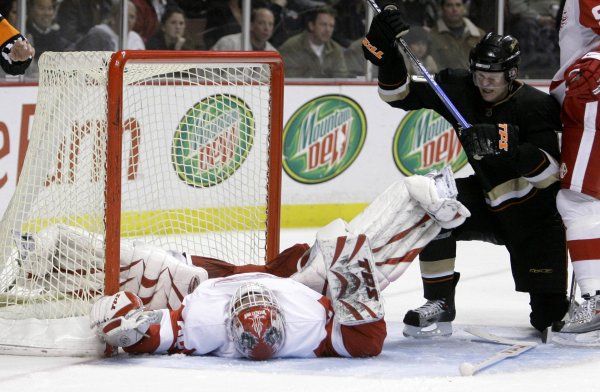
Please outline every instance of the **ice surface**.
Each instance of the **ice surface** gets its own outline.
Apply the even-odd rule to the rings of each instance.
[[[471,391],[484,392],[503,391],[550,392],[554,391],[575,392],[600,391],[597,375],[600,368],[600,349],[541,345],[517,358],[509,359],[472,377],[460,377],[458,367],[463,361],[476,362],[506,347],[482,342],[462,331],[463,327],[470,325],[483,326],[491,332],[513,339],[533,340],[538,337],[528,322],[528,295],[514,292],[507,254],[503,248],[477,242],[459,243],[457,268],[462,274],[457,293],[457,316],[454,335],[449,339],[423,340],[406,339],[402,335],[402,319],[406,310],[422,304],[420,279],[416,263],[397,281],[384,291],[388,335],[382,356],[370,359],[291,359],[263,362],[238,361],[209,357],[161,356],[119,357],[107,359],[48,358],[0,356],[0,392],[19,391],[75,391],[79,392],[112,391],[230,391],[358,391],[427,391],[436,392]],[[296,242],[312,242],[314,230],[285,230],[282,236],[282,249]]]

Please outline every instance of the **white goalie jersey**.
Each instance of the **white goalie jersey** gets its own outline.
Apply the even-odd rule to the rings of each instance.
[[[285,340],[282,347],[277,353],[276,357],[296,357],[307,358],[325,356],[362,356],[369,355],[369,350],[378,352],[385,336],[385,322],[381,320],[359,326],[342,326],[334,319],[333,309],[328,299],[304,285],[293,280],[260,273],[247,273],[223,278],[207,280],[199,285],[192,294],[186,296],[180,308],[175,311],[162,310],[163,314],[159,325],[152,326],[148,332],[150,337],[125,350],[131,353],[184,353],[194,355],[213,355],[221,357],[236,358],[241,357],[228,333],[227,325],[229,316],[228,306],[232,297],[240,285],[246,282],[259,283],[271,290],[277,298],[285,319]],[[357,330],[367,328],[371,333],[370,341],[358,338]]]

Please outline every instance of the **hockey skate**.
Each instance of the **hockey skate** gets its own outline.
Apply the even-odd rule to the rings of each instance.
[[[452,335],[452,323],[456,314],[454,302],[443,299],[429,300],[423,305],[417,309],[409,310],[406,314],[403,321],[405,325],[403,332],[403,336],[418,338],[429,338],[439,336],[448,336]]]
[[[554,324],[553,329],[555,332],[568,333],[585,333],[600,330],[600,291],[596,291],[596,295],[592,296],[587,295],[583,297],[585,301],[577,306],[569,316],[562,321]]]
[[[425,296],[429,298],[425,304],[418,308],[408,311],[405,316],[403,321],[405,325],[403,332],[403,336],[417,338],[446,337],[452,335],[452,322],[455,318],[456,312],[454,299],[456,286],[460,277],[460,273],[455,272],[449,287],[441,290],[439,284],[435,290],[429,288],[425,288]]]

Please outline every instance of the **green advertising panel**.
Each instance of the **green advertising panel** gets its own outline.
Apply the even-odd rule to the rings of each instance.
[[[255,127],[253,113],[245,102],[240,98],[227,94],[216,94],[203,99],[188,110],[181,120],[173,138],[171,159],[175,170],[179,178],[187,184],[196,187],[209,187],[217,184],[227,179],[243,164],[251,149],[254,141]]]
[[[414,111],[410,111],[402,120],[396,130],[393,143],[393,150],[394,160],[397,166],[404,175],[409,176],[415,174],[425,174],[432,170],[438,170],[447,165],[451,165],[452,171],[456,172],[466,165],[467,159],[452,125],[436,112],[428,109],[421,109]]]
[[[366,137],[366,118],[362,109],[355,101],[348,97],[339,95],[327,95],[313,99],[299,108],[291,117],[284,128],[283,143],[283,166],[286,173],[293,179],[301,183],[310,184],[322,183],[336,177],[348,168],[360,153]]]

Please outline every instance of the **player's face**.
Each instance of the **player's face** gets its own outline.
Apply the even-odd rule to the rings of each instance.
[[[185,29],[185,19],[183,14],[175,12],[166,20],[164,25],[163,30],[168,37],[175,39],[184,35]]]
[[[474,83],[479,89],[481,96],[486,102],[495,103],[505,98],[508,93],[509,85],[505,77],[504,72],[493,72],[475,71],[473,74]]]
[[[274,25],[274,17],[271,11],[267,9],[258,9],[251,25],[251,33],[253,37],[260,42],[264,42],[268,41],[271,37],[273,33]]]
[[[334,30],[335,24],[335,18],[330,15],[325,13],[321,13],[316,18],[315,22],[309,22],[308,26],[311,36],[313,43],[319,45],[323,45],[331,39]]]

